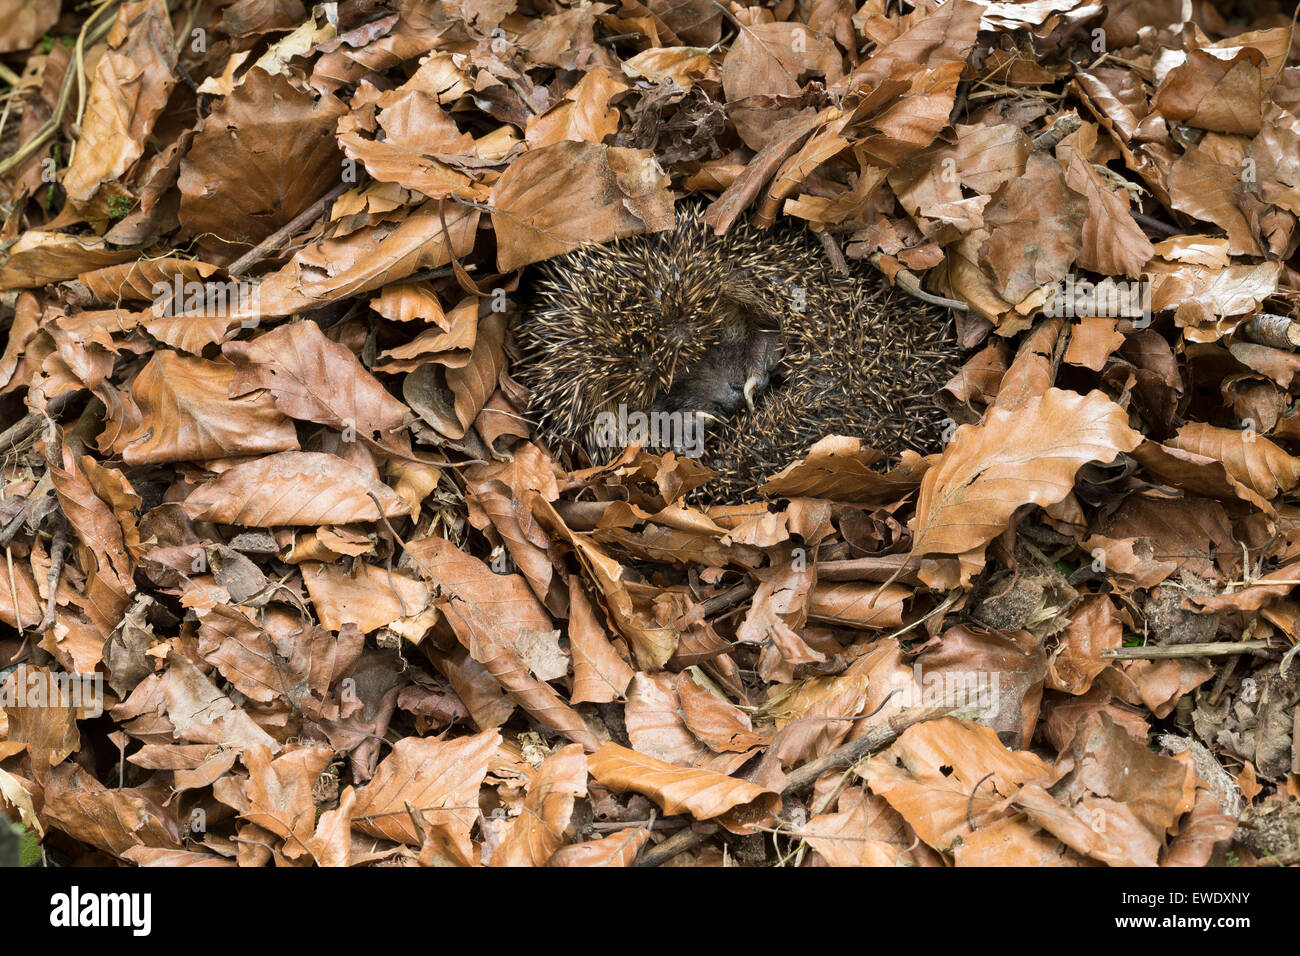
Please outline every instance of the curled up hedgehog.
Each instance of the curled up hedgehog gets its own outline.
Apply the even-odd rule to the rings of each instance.
[[[513,332],[524,357],[516,373],[533,394],[530,414],[545,440],[576,443],[596,464],[608,461],[637,440],[653,451],[673,450],[700,459],[720,476],[703,489],[712,500],[738,502],[828,434],[855,436],[895,461],[902,450],[937,451],[944,416],[935,396],[960,365],[946,311],[894,292],[879,275],[864,267],[847,276],[835,273],[815,236],[793,223],[763,230],[742,222],[718,237],[704,223],[699,202],[678,204],[674,229],[577,249],[536,266],[532,297]]]

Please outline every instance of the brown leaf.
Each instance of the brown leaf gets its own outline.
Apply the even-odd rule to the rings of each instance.
[[[1193,422],[1183,427],[1167,444],[1191,453],[1222,462],[1232,477],[1265,498],[1275,498],[1278,493],[1292,490],[1300,481],[1300,459],[1290,455],[1275,443],[1249,430],[1221,428],[1202,423]]]
[[[98,61],[91,79],[76,151],[62,181],[70,200],[79,204],[89,201],[101,186],[119,180],[144,152],[145,145],[175,83],[176,44],[166,6],[158,0],[121,7],[108,43],[110,47]]]
[[[1063,280],[1082,249],[1081,231],[1088,215],[1088,200],[1068,186],[1060,164],[1044,154],[1036,152],[1029,156],[1022,176],[1008,182],[993,197],[985,212],[985,221],[992,229],[980,253],[981,259],[998,279],[997,293],[1010,302],[1018,302],[1044,283]]]
[[[1082,228],[1082,243],[1077,263],[1084,268],[1106,276],[1125,275],[1136,278],[1142,274],[1143,265],[1155,255],[1153,246],[1129,213],[1129,203],[1123,189],[1112,189],[1101,177],[1089,160],[1097,138],[1097,126],[1087,123],[1058,147],[1058,155],[1065,167],[1065,183],[1087,200],[1087,216]]]
[[[468,834],[478,819],[478,795],[491,759],[501,742],[501,735],[493,729],[473,736],[444,741],[407,736],[394,744],[392,753],[380,763],[373,779],[357,792],[353,815],[353,828],[368,835],[416,846],[421,842],[407,808],[412,808],[423,827],[444,827],[468,857],[472,857]]]
[[[165,711],[178,739],[201,743],[220,744],[241,750],[257,746],[266,746],[274,753],[279,752],[281,746],[249,717],[247,712],[238,707],[207,678],[190,659],[174,650],[168,654],[167,667],[159,681],[159,689],[165,701]],[[137,686],[137,691],[154,679],[150,678]]]
[[[1245,47],[1236,51],[1235,56],[1225,59],[1207,50],[1193,49],[1187,51],[1185,61],[1165,74],[1151,105],[1166,118],[1195,128],[1252,137],[1260,131],[1264,101],[1262,67],[1266,58],[1256,49]]]
[[[633,670],[614,648],[596,615],[578,577],[574,575],[569,582],[570,613],[568,634],[573,661],[574,677],[570,703],[575,705],[584,702],[604,703],[622,698],[634,674]]]
[[[587,758],[581,746],[572,744],[555,751],[543,762],[530,782],[520,815],[511,821],[503,830],[500,843],[491,856],[490,866],[544,866],[563,844],[573,828],[572,819],[576,799],[587,794]]]
[[[737,769],[752,756],[752,749],[739,753],[718,753],[697,738],[687,726],[682,714],[682,701],[677,691],[677,682],[667,673],[652,674],[638,673],[629,686],[624,716],[628,737],[637,752],[664,762],[680,766],[704,769],[725,774]]]
[[[337,456],[315,452],[286,451],[239,464],[223,472],[217,479],[197,488],[185,499],[184,506],[191,519],[247,527],[310,526],[378,521],[382,516],[393,517],[409,513],[411,507],[394,492],[371,474]]]
[[[305,842],[318,866],[346,867],[350,864],[352,831],[351,827],[357,792],[349,785],[340,796],[338,808],[320,813],[315,831],[310,839]]]
[[[1173,163],[1168,172],[1169,195],[1173,208],[1197,218],[1220,226],[1227,234],[1230,241],[1229,250],[1234,255],[1258,256],[1263,253],[1256,234],[1240,205],[1238,195],[1246,149],[1249,141],[1243,137],[1209,133],[1194,147],[1189,149]]]
[[[218,100],[181,164],[178,184],[181,194],[179,217],[182,224],[200,237],[200,244],[211,245],[214,255],[234,256],[242,246],[252,246],[292,220],[342,178],[342,157],[334,138],[335,123],[347,108],[330,94],[316,97],[297,88],[285,75],[272,75],[257,67],[249,70],[230,94]]]
[[[770,825],[782,803],[778,794],[742,780],[705,770],[678,767],[608,742],[589,757],[590,774],[600,783],[617,793],[631,791],[644,794],[656,802],[667,815],[687,813],[697,820],[715,819],[733,833],[753,833],[753,828]]]
[[[811,72],[822,74],[829,85],[841,77],[840,55],[831,39],[810,30],[804,24],[778,21],[743,26],[728,51],[722,64],[722,81],[727,100],[731,102],[760,94],[783,95],[797,95],[801,88],[800,78]]]
[[[550,617],[518,575],[495,575],[487,566],[443,538],[426,538],[408,544],[407,551],[420,573],[446,596],[438,605],[469,655],[484,666],[517,703],[545,725],[594,751],[597,743],[581,718],[548,684],[531,674],[520,649],[520,641],[537,632],[550,633],[553,629]]]
[[[880,797],[859,793],[851,807],[838,812],[813,816],[797,833],[832,866],[908,866],[918,864],[918,855],[914,848],[914,838],[903,819]],[[851,794],[847,793],[840,797],[842,805]]]
[[[1100,657],[1101,651],[1116,649],[1123,644],[1123,629],[1110,599],[1104,594],[1084,595],[1078,605],[1071,609],[1069,626],[1058,638],[1056,650],[1050,654],[1048,661],[1048,682],[1053,689],[1076,695],[1084,694],[1091,688],[1093,681],[1108,666]]]
[[[505,326],[503,317],[497,313],[490,313],[478,322],[478,333],[467,362],[457,367],[446,367],[440,362],[427,362],[419,367],[403,381],[403,394],[409,404],[423,419],[442,434],[451,439],[463,438],[496,387],[505,363],[503,349]]]
[[[316,816],[312,793],[318,777],[333,758],[333,750],[323,747],[304,747],[281,754],[273,760],[270,750],[264,746],[256,746],[245,751],[243,757],[250,773],[245,787],[250,807],[241,813],[242,817],[286,840],[283,851],[288,858],[296,858],[307,852],[305,842],[313,836]]]
[[[610,866],[627,867],[632,865],[638,853],[651,837],[649,829],[642,827],[631,827],[616,831],[598,839],[564,846],[551,856],[547,866],[589,866],[596,867]]]
[[[492,218],[498,246],[498,267],[503,273],[569,251],[586,242],[602,243],[612,239],[671,228],[672,220],[666,177],[658,170],[649,151],[607,147],[594,143],[565,141],[528,152],[511,164],[494,187]]]
[[[0,53],[8,53],[26,49],[32,46],[59,20],[61,0],[23,0],[5,6],[6,18],[0,29]]]
[[[1209,866],[1215,849],[1227,847],[1236,831],[1236,820],[1225,812],[1208,789],[1198,788],[1193,809],[1188,817],[1181,823],[1178,835],[1171,840],[1163,865],[1168,866]]]
[[[51,669],[22,664],[2,683],[4,707],[9,723],[7,740],[25,746],[38,770],[58,764],[81,749],[81,740],[76,721],[77,711],[64,688],[77,689],[80,675],[73,675],[70,683],[66,674],[60,679]]]
[[[923,476],[915,522],[914,555],[959,554],[987,543],[1002,532],[1013,511],[1025,504],[1049,505],[1061,501],[1070,492],[1077,470],[1090,461],[1110,462],[1118,453],[1133,450],[1142,438],[1128,426],[1126,413],[1098,390],[1083,396],[1053,388],[1014,411],[991,409],[983,425],[959,427],[938,465]]]
[[[296,449],[299,443],[292,422],[277,410],[267,393],[245,394],[231,399],[230,390],[237,373],[234,366],[160,349],[133,381],[130,394],[142,417],[133,430],[116,438],[114,445],[128,465],[136,465],[209,459]]]
[[[565,95],[563,100],[543,114],[530,118],[527,125],[525,137],[530,147],[536,149],[567,140],[600,143],[605,137],[618,131],[620,112],[609,105],[611,97],[628,89],[627,82],[598,66],[591,70]]]
[[[65,762],[52,769],[45,785],[41,815],[47,827],[55,828],[110,855],[121,856],[134,847],[142,846],[170,850],[180,849],[179,834],[174,805],[169,811],[158,804],[152,791],[133,788],[109,789],[75,763]]]
[[[549,503],[534,492],[528,497],[532,511],[544,525],[563,538],[573,547],[585,570],[604,598],[610,615],[619,630],[629,641],[639,664],[646,669],[654,670],[663,667],[676,648],[677,634],[671,628],[655,626],[635,606],[624,581],[625,569],[596,545],[588,535],[572,532]]]
[[[313,563],[303,565],[303,579],[322,624],[331,630],[339,630],[346,624],[355,623],[366,635],[382,627],[389,627],[406,618],[416,618],[429,607],[429,589],[408,571],[392,570],[362,562],[349,569],[338,565]]]
[[[222,349],[238,369],[230,385],[231,396],[244,396],[265,388],[280,411],[295,419],[320,423],[382,450],[402,452],[408,410],[371,375],[349,349],[326,338],[314,321],[303,321],[281,326],[249,342],[228,342]]]
[[[1045,778],[1050,768],[1038,757],[1026,751],[1010,751],[1003,746],[992,729],[947,717],[910,726],[889,749],[869,759],[862,773],[872,793],[882,795],[927,845],[940,850],[950,848],[957,839],[971,837],[970,816],[982,827],[1008,815],[1000,808],[1004,798],[1032,779]]]

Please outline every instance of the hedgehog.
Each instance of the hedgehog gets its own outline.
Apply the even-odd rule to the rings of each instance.
[[[719,237],[705,225],[700,202],[678,203],[673,229],[580,247],[532,268],[529,301],[512,329],[522,357],[515,374],[531,392],[530,416],[542,437],[583,451],[592,462],[604,464],[634,442],[699,458],[718,475],[702,490],[705,501],[734,504],[761,495],[761,485],[827,434],[854,436],[895,462],[906,448],[925,453],[939,449],[945,414],[936,396],[960,365],[947,312],[899,294],[870,268],[837,274],[811,231],[788,222],[764,230],[743,222]]]

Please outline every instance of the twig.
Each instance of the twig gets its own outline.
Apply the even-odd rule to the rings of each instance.
[[[1130,210],[1130,214],[1136,222],[1166,236],[1182,235],[1183,230],[1147,214]]]
[[[1300,348],[1300,324],[1289,317],[1268,313],[1261,313],[1243,323],[1239,328],[1241,335],[1253,342],[1285,350],[1294,351]]]
[[[1240,659],[1239,655],[1234,655],[1224,664],[1217,678],[1207,703],[1212,707],[1216,706],[1224,690]],[[1300,709],[1296,710],[1300,714]]]
[[[1039,150],[1051,150],[1067,136],[1079,129],[1082,124],[1082,119],[1077,113],[1071,112],[1060,117],[1048,127],[1033,137],[1033,146]],[[978,94],[970,97],[972,100],[977,98]]]
[[[747,579],[724,592],[702,601],[699,606],[703,613],[707,617],[737,605],[755,592],[757,586]]]
[[[960,709],[956,706],[940,706],[905,710],[889,718],[860,737],[834,750],[822,757],[804,764],[789,774],[782,795],[790,795],[808,788],[824,773],[829,770],[851,766],[872,753],[889,745],[906,729],[916,724],[950,715]]]
[[[657,845],[646,849],[637,857],[634,867],[657,867],[703,842],[710,834],[689,826],[678,832]]]
[[[838,274],[848,276],[850,272],[848,265],[843,254],[831,233],[827,230],[822,230],[816,233],[831,263],[833,270]]]
[[[7,449],[18,445],[40,428],[46,418],[51,418],[59,414],[68,403],[79,391],[64,392],[49,400],[41,411],[30,412],[17,422],[0,433],[0,449]]]
[[[995,772],[989,772],[976,783],[969,796],[967,810],[967,821],[973,833],[979,828],[976,824],[973,817],[973,805],[976,794],[983,783],[995,775]]]
[[[1270,649],[1268,640],[1251,640],[1252,641],[1194,643],[1166,646],[1126,647],[1103,651],[1100,655],[1101,659],[1113,660],[1190,658],[1204,656],[1225,656],[1245,654],[1252,654]]]
[[[340,183],[288,223],[263,240],[229,266],[226,272],[233,277],[239,276],[250,266],[257,263],[273,250],[278,250],[286,241],[319,217],[326,207],[350,188],[352,184]]]
[[[44,633],[54,626],[56,618],[57,590],[65,560],[67,541],[67,522],[61,519],[53,535],[50,552],[50,565],[47,578],[48,590],[47,602],[45,612],[37,628],[38,633]]]

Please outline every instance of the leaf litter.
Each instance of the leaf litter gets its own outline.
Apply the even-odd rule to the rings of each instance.
[[[230,866],[553,865],[1270,865],[1300,863],[1299,430],[1300,40],[1280,11],[1230,17],[1209,4],[795,3],[353,0],[327,5],[102,0],[83,18],[59,0],[36,0],[1,28],[0,431],[0,805],[55,865]],[[942,450],[892,462],[857,439],[828,433],[797,461],[774,461],[762,497],[701,505],[708,469],[675,451],[633,446],[606,464],[572,460],[534,431],[509,323],[528,302],[528,266],[581,247],[670,228],[679,198],[701,196],[710,228],[804,222],[835,257],[953,310],[962,355]]]

